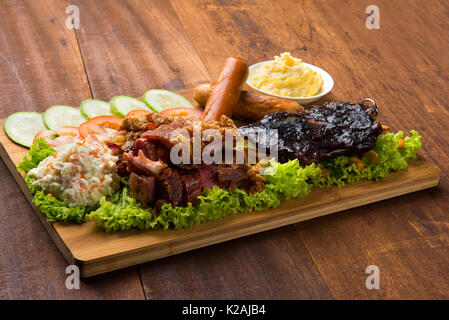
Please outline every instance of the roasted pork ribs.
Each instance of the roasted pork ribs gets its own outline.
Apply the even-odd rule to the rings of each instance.
[[[298,159],[303,166],[315,162],[321,162],[327,159],[342,155],[351,156],[363,154],[374,147],[378,136],[382,131],[381,123],[374,123],[377,116],[377,110],[376,106],[365,107],[360,104],[355,104],[340,102],[329,102],[322,105],[315,105],[301,113],[295,113],[279,112],[267,115],[260,121],[239,128],[240,133],[253,143],[268,147],[273,143],[278,144],[278,161],[285,162],[291,159]],[[272,129],[277,130],[278,136],[278,141],[268,134],[265,135],[265,140],[251,141],[252,134],[260,130],[269,130]]]

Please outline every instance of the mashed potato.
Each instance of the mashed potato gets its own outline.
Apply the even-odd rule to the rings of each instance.
[[[309,97],[318,93],[321,88],[323,81],[321,75],[313,71],[302,62],[302,60],[292,57],[288,51],[279,56],[275,56],[274,60],[262,65],[253,72],[250,79],[250,84],[259,89],[265,92],[282,96],[297,97]]]

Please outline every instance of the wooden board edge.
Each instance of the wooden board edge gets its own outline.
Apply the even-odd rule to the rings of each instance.
[[[439,182],[440,172],[439,168],[435,166],[435,171],[433,175],[424,177],[418,180],[413,184],[403,183],[408,186],[406,189],[386,189],[372,197],[363,201],[351,202],[346,199],[340,199],[335,201],[332,206],[326,205],[314,207],[310,212],[298,214],[293,209],[284,216],[278,217],[274,220],[262,222],[255,224],[250,221],[244,227],[237,229],[233,229],[233,233],[227,232],[217,233],[212,231],[209,233],[203,233],[198,237],[194,237],[189,241],[173,241],[168,244],[156,245],[140,248],[135,250],[91,260],[87,261],[75,258],[75,263],[80,269],[80,273],[81,277],[86,278],[151,261],[212,245],[266,231],[278,228],[342,211],[391,198],[437,186]],[[323,207],[330,210],[323,211]],[[207,242],[203,241],[207,236]]]
[[[36,213],[41,223],[45,228],[53,241],[56,245],[66,261],[70,265],[76,264],[75,258],[73,256],[71,252],[67,247],[55,229],[52,223],[48,221],[43,213],[41,213],[32,200],[32,196],[27,186],[23,177],[20,173],[4,147],[2,143],[0,143],[0,155],[25,197],[33,209]]]

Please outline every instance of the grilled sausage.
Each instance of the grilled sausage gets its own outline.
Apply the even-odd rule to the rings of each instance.
[[[238,102],[240,97],[241,88],[245,81],[248,75],[248,67],[245,61],[241,58],[232,56],[226,60],[218,77],[217,81],[212,84],[212,90],[209,98],[207,101],[202,119],[203,121],[212,120],[218,121],[223,114],[231,118],[234,109]]]
[[[281,111],[293,113],[301,112],[305,109],[301,105],[289,100],[269,96],[257,93],[250,92],[242,90],[240,96],[239,100],[233,111],[233,116],[241,120],[245,120],[256,121],[262,119],[265,115],[276,112]],[[194,98],[202,108],[205,106],[212,91],[212,84],[206,83],[196,87],[194,91]]]

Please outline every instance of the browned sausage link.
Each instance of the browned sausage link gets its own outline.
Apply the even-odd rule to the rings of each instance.
[[[233,111],[233,117],[242,120],[258,121],[268,114],[280,111],[296,113],[304,110],[303,106],[292,101],[288,100],[242,90],[241,92],[239,101]],[[202,108],[204,107],[212,91],[212,85],[209,83],[204,83],[195,88],[194,93],[194,98]]]
[[[226,60],[217,80],[213,85],[211,94],[206,104],[202,119],[203,121],[212,120],[218,121],[222,115],[225,115],[231,117],[234,108],[239,100],[241,88],[247,78],[248,72],[248,67],[245,61],[241,58],[232,56]]]

